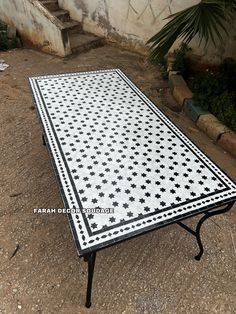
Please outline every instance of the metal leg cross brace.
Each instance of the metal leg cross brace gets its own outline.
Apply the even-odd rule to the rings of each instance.
[[[200,233],[202,225],[203,225],[204,221],[213,216],[225,213],[231,209],[234,203],[235,202],[230,202],[226,207],[222,209],[216,210],[210,212],[208,211],[204,212],[204,215],[199,221],[196,228],[196,231],[193,230],[186,225],[181,222],[177,222],[177,224],[192,234],[196,237],[200,252],[195,256],[195,259],[199,261],[201,258],[203,254],[204,250],[202,242]]]

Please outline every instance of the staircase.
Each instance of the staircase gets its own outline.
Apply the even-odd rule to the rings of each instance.
[[[69,11],[60,8],[57,0],[39,0],[40,4],[50,13],[59,24],[62,33],[62,37],[65,42],[65,46],[69,44],[69,48],[70,53],[76,53],[88,51],[88,50],[99,47],[104,45],[104,39],[83,31],[81,23],[77,21],[71,19]]]

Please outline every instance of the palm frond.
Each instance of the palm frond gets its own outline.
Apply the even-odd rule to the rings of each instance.
[[[202,0],[201,2],[195,5],[169,16],[170,21],[156,34],[148,40],[147,44],[150,44],[149,51],[150,52],[149,57],[152,62],[159,62],[166,54],[177,39],[181,39],[188,44],[197,34],[199,37],[199,43],[200,45],[204,39],[206,45],[211,40],[216,47],[217,41],[224,42],[224,35],[228,35],[226,27],[226,23],[229,16],[229,13],[235,10],[235,0]]]

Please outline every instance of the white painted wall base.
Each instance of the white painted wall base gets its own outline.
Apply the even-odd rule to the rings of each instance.
[[[0,20],[6,23],[15,27],[18,31],[22,37],[40,49],[48,53],[55,54],[63,57],[69,53],[68,48],[64,46],[61,30],[53,19],[54,18],[50,19],[50,16],[47,16],[48,12],[42,9],[42,7],[38,1],[32,0],[10,0],[0,0]]]

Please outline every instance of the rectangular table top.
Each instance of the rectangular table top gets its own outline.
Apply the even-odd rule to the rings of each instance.
[[[80,209],[80,212],[68,215],[79,256],[88,253],[156,228],[225,204],[236,199],[236,184],[225,174],[174,125],[119,69],[30,77],[30,83],[49,152],[59,184],[65,207]],[[112,210],[108,213],[89,213],[84,211],[96,208]]]

